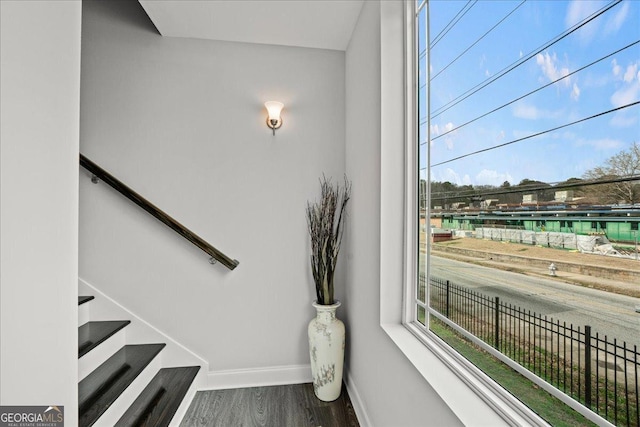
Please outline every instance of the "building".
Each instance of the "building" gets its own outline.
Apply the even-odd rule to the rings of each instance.
[[[403,2],[363,2],[343,49],[328,49],[161,37],[137,1],[54,2],[1,1],[1,192],[0,405],[63,404],[70,427],[77,412],[77,312],[78,279],[91,283],[210,361],[212,377],[227,374],[239,385],[308,381],[305,328],[313,313],[310,302],[314,297],[306,260],[305,202],[316,194],[319,175],[348,176],[353,180],[353,199],[338,280],[342,315],[348,330],[346,380],[362,425],[407,426],[428,422],[439,426],[469,424],[506,425],[499,412],[509,409],[490,405],[442,361],[448,357],[425,348],[400,324],[403,244],[396,231],[402,197],[403,83]],[[77,162],[80,151],[240,261],[233,273],[209,264],[206,258],[105,187],[94,187]],[[263,102],[274,97],[285,103],[284,124],[274,137],[264,123]]]
[[[631,243],[635,242],[638,237],[638,229],[640,222],[640,206],[579,206],[569,207],[564,205],[551,204],[539,206],[524,206],[516,208],[497,208],[493,210],[439,211],[432,214],[433,219],[439,220],[443,229],[473,230],[478,227],[494,227],[540,231],[571,233],[583,235],[604,234],[611,241]]]

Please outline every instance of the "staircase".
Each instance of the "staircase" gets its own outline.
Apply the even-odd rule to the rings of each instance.
[[[78,372],[80,381],[78,386],[79,426],[178,426],[196,390],[198,374],[202,366],[174,366],[177,361],[200,362],[195,358],[180,354],[181,349],[170,341],[171,351],[167,351],[165,342],[147,342],[162,337],[157,331],[140,332],[141,322],[134,320],[138,329],[127,336],[127,328],[131,328],[131,319],[91,320],[108,317],[111,309],[105,309],[105,300],[94,314],[90,307],[98,301],[92,296],[79,296],[78,300],[79,308],[78,348],[79,368]]]

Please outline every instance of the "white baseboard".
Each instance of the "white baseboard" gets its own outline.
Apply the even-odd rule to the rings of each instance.
[[[214,372],[209,372],[207,376],[207,383],[204,389],[209,390],[216,390],[293,384],[308,383],[312,382],[310,365],[296,365],[292,366],[283,366],[266,368],[250,369],[230,370]],[[355,412],[361,427],[372,427],[359,392],[351,376],[346,371],[344,381]]]
[[[372,423],[370,421],[361,397],[354,382],[352,377],[350,376],[348,372],[345,372],[345,383],[348,393],[359,423],[361,427],[372,427]]]
[[[312,382],[310,365],[293,365],[291,366],[281,366],[262,368],[232,370],[220,371],[209,371],[207,378],[206,390],[214,390],[255,387],[307,383]]]
[[[80,285],[87,290],[91,290],[91,294],[103,298],[119,310],[127,313],[127,319],[143,325],[154,335],[162,335],[163,340],[151,340],[155,342],[163,342],[176,347],[182,354],[187,353],[191,359],[183,364],[200,364],[202,368],[198,374],[199,381],[194,381],[194,389],[191,394],[195,394],[195,390],[215,390],[292,384],[311,383],[312,379],[310,365],[294,365],[206,372],[209,366],[205,359],[190,350],[175,340],[105,294],[83,279],[79,279]],[[351,376],[345,371],[344,381],[359,422],[362,427],[372,427],[361,398],[356,386]],[[175,417],[176,421],[181,417]],[[192,399],[188,399],[189,404]]]

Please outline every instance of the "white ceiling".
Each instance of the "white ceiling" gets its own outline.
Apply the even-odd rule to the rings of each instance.
[[[196,38],[218,40],[341,50],[346,49],[364,1],[363,0],[164,0],[138,0],[162,36]]]

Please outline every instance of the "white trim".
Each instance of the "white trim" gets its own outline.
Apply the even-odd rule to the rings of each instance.
[[[168,344],[170,343],[188,354],[198,360],[203,369],[208,369],[208,363],[205,358],[197,354],[161,330],[155,327],[129,309],[116,301],[80,277],[78,282],[91,289],[92,292],[97,295],[114,305],[121,310],[125,311],[131,319],[127,320],[134,320],[142,324],[163,337],[163,339]],[[90,301],[84,304],[90,304],[94,301]]]
[[[352,377],[347,373],[345,378],[345,382],[346,388],[360,426],[363,427],[369,427],[373,426],[370,420],[364,404],[360,394],[354,382]]]
[[[405,150],[406,144],[405,97],[405,55],[404,51],[405,23],[405,2],[380,2],[380,66],[381,70],[380,177],[380,295],[380,317],[382,323],[402,321],[403,289],[395,285],[403,283],[405,274],[405,199],[406,167]]]
[[[539,426],[549,426],[549,424],[528,407],[492,379],[481,370],[436,335],[431,333],[427,333],[421,328],[414,324],[412,325],[405,325],[410,332],[426,345],[435,349],[434,353],[449,367],[490,406],[501,414],[511,425],[522,425],[522,419],[526,420],[526,425]]]
[[[404,21],[405,28],[404,33],[404,66],[405,124],[405,144],[404,223],[404,250],[405,258],[404,269],[402,322],[408,322],[416,318],[416,305],[412,304],[418,284],[417,272],[419,267],[419,213],[418,197],[419,191],[418,181],[419,177],[419,149],[416,143],[419,133],[416,117],[418,97],[418,62],[415,57],[414,51],[417,45],[417,35],[415,22],[416,16],[415,2],[406,2]]]
[[[381,299],[381,326],[402,352],[465,425],[515,425],[548,426],[548,423],[435,335],[412,323],[415,316],[415,281],[412,276],[416,270],[416,254],[410,252],[411,247],[415,244],[416,224],[407,210],[415,209],[416,205],[409,200],[417,182],[418,171],[412,169],[416,157],[409,144],[415,145],[417,128],[415,116],[416,104],[409,89],[416,85],[416,75],[413,68],[415,23],[415,1],[406,1],[405,14],[404,46],[405,50],[404,73],[406,81],[405,108],[405,179],[417,181],[406,183],[404,189],[405,199],[402,205],[395,204],[396,200],[381,192],[381,206],[402,206],[404,210],[394,215],[404,215],[406,225],[403,246],[393,246],[393,241],[381,249],[381,254],[403,250],[405,254],[404,260],[405,278],[403,285],[403,303],[394,308],[395,300]],[[394,271],[395,258],[389,258],[381,267],[381,296],[392,294],[394,286],[400,286],[389,273],[386,277],[383,272]],[[589,419],[601,425],[612,425],[591,411],[581,408],[561,397],[550,386],[543,388]],[[383,149],[381,188],[401,192],[395,176],[383,172],[390,162],[384,162],[384,156],[389,153]],[[381,236],[394,232],[396,216],[381,217]],[[383,54],[382,63],[397,65],[394,56],[387,58]],[[383,73],[382,87],[384,92],[387,74]],[[382,147],[394,147],[387,141],[382,140]],[[506,362],[509,366],[521,372],[514,363]],[[391,39],[388,50],[393,51],[394,46]],[[401,317],[404,325],[397,321],[396,317]],[[525,371],[520,373],[531,378]],[[382,133],[383,139],[389,135]],[[429,69],[427,52],[427,70]],[[381,38],[386,34],[382,31]]]
[[[207,381],[202,390],[216,390],[268,386],[307,383],[312,382],[310,364],[300,365],[278,366],[271,367],[215,371],[209,371],[207,375]]]
[[[412,38],[415,15],[415,3],[409,0],[402,3],[385,1],[381,5],[381,107],[381,209],[380,322],[383,329],[426,381],[465,425],[545,425],[544,421],[534,415],[529,417],[531,411],[523,405],[521,410],[516,410],[484,382],[474,375],[454,357],[438,346],[433,338],[427,335],[414,335],[403,324],[404,316],[411,315],[413,308],[406,305],[409,301],[413,306],[414,292],[405,285],[416,270],[417,258],[410,248],[417,246],[415,236],[410,236],[415,230],[416,225],[407,226],[407,220],[410,216],[408,199],[415,189],[416,183],[406,184],[417,172],[410,167],[417,154],[407,146],[415,143],[416,129],[414,120],[409,116],[415,111],[415,100],[407,96],[407,90],[416,84],[414,70],[407,70],[409,59],[415,54],[406,50],[413,47],[415,42]]]
[[[431,342],[430,337],[426,336],[420,340],[402,325],[392,324],[383,325],[384,330],[415,367],[464,425],[491,426],[511,425],[515,426],[546,425],[543,421],[534,423],[524,417],[520,413],[504,403],[493,391],[475,377],[468,374],[468,370],[455,359]]]

